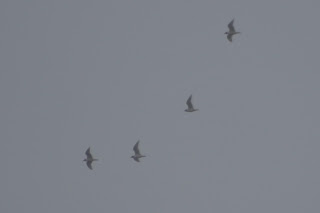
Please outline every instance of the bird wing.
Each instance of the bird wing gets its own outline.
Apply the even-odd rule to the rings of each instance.
[[[92,156],[90,152],[90,146],[86,151],[85,153],[88,159],[92,159]]]
[[[135,153],[135,155],[140,155],[139,146],[138,148],[139,144],[140,141],[137,141],[133,148],[133,149]]]
[[[233,25],[234,21],[234,18],[228,25],[229,31],[231,32],[235,32],[235,29]]]
[[[190,95],[186,103],[189,109],[193,109],[192,99],[192,95]]]
[[[92,161],[87,161],[86,163],[89,169],[92,170],[92,165],[91,167]]]
[[[133,159],[137,162],[140,162],[139,158],[135,158]]]
[[[231,43],[232,41],[232,36],[234,35],[229,34],[228,33],[227,38]]]

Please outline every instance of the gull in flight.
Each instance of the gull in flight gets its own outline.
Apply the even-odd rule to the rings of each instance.
[[[139,158],[146,157],[146,156],[140,154],[139,147],[138,148],[139,144],[140,141],[138,140],[134,146],[133,148],[135,155],[131,156],[131,158],[133,158],[136,162],[140,162]]]
[[[82,161],[86,161],[86,163],[88,167],[88,168],[92,170],[92,166],[91,165],[93,161],[98,161],[98,159],[95,159],[93,158],[91,153],[90,152],[90,147],[86,150],[85,155],[86,153],[87,158]]]
[[[228,25],[229,31],[224,33],[227,34],[227,38],[231,43],[232,41],[232,36],[236,34],[240,34],[240,32],[236,32],[236,31],[233,25],[234,21],[234,18]]]
[[[189,108],[184,111],[189,112],[199,111],[197,110],[199,109],[194,109],[192,102],[192,95],[190,95],[186,103],[188,107]]]

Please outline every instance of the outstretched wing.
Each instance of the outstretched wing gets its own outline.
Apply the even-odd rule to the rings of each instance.
[[[85,153],[87,157],[87,158],[92,159],[92,156],[90,152],[90,146],[86,151]]]
[[[138,140],[134,146],[133,149],[135,153],[135,155],[140,155],[139,146],[138,148],[139,144],[140,141]],[[136,160],[136,159],[135,158],[135,160]],[[139,161],[138,160],[138,162],[139,162]]]
[[[232,41],[232,36],[234,35],[229,34],[228,33],[227,38],[231,43]]]
[[[189,109],[193,109],[192,99],[192,95],[190,95],[186,103]]]
[[[87,161],[86,163],[89,169],[92,170],[92,165],[91,167],[92,161]]]
[[[232,19],[232,20],[228,25],[229,31],[231,32],[235,32],[235,29],[233,25],[234,21],[234,19]]]
[[[139,158],[135,158],[133,159],[137,162],[140,162]]]

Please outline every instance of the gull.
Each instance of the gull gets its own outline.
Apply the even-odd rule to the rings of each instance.
[[[236,34],[240,34],[240,32],[236,32],[236,31],[233,25],[234,21],[234,19],[232,19],[232,20],[228,25],[229,31],[224,33],[227,34],[227,38],[231,43],[232,41],[232,36]]]
[[[184,111],[189,112],[199,111],[197,110],[199,109],[194,109],[192,102],[192,95],[190,95],[186,103],[188,107],[189,108]]]
[[[88,168],[92,170],[92,166],[91,165],[93,161],[98,161],[98,159],[94,159],[91,154],[90,151],[90,146],[86,151],[85,153],[87,157],[87,158],[82,161],[86,161],[86,163],[88,167]]]
[[[146,156],[140,154],[139,147],[138,148],[139,144],[140,141],[138,140],[134,146],[133,149],[135,153],[136,154],[130,157],[133,158],[136,162],[140,162],[139,158],[146,157]]]

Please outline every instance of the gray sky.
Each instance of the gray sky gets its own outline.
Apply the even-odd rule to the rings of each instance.
[[[54,0],[3,0],[0,4],[0,59],[1,65],[0,92],[1,104],[0,111],[1,155],[2,167],[0,187],[0,213],[55,213],[59,212],[78,213],[99,212],[126,213],[280,213],[316,213],[320,211],[320,173],[319,169],[320,129],[319,38],[320,0],[270,0],[266,1],[248,0],[163,0],[159,1],[141,0]],[[243,34],[235,36],[233,44],[228,42],[224,33],[231,18],[235,18],[235,28]],[[148,155],[139,164],[130,159],[133,145],[139,138],[142,153]],[[93,164],[94,170],[90,172],[83,161],[88,146],[99,161]],[[201,110],[193,113],[184,112],[186,100],[191,93],[194,98],[194,105]]]

